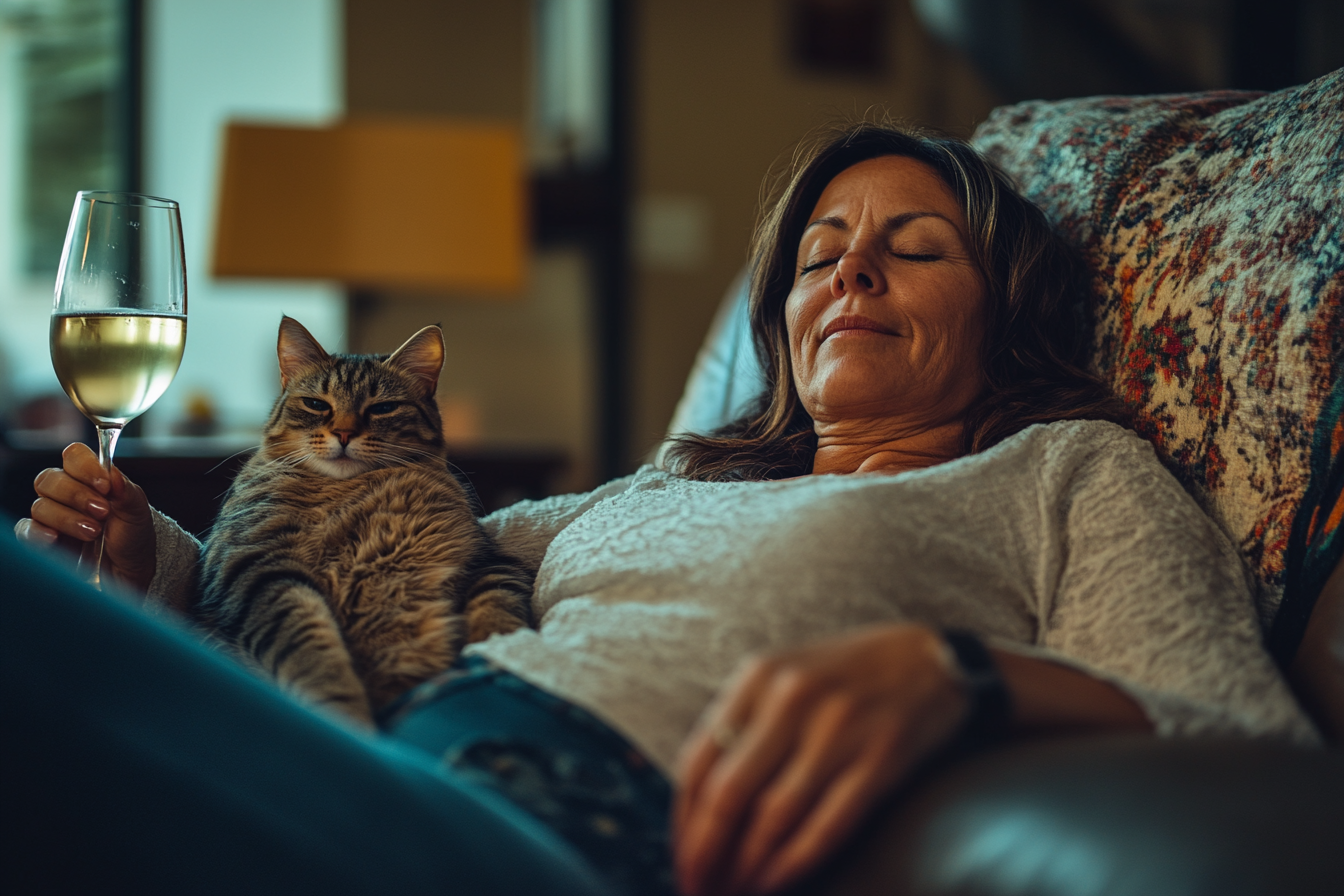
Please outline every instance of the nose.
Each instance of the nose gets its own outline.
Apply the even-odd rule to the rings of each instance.
[[[348,429],[338,428],[333,430],[333,432],[337,437],[343,447],[348,446],[349,441],[356,432],[352,429]]]
[[[836,266],[831,282],[831,287],[834,297],[841,298],[850,293],[861,292],[877,295],[885,291],[886,285],[879,265],[875,264],[869,253],[865,247],[852,247],[841,256]]]

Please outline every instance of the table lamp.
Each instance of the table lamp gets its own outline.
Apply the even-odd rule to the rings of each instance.
[[[517,294],[523,286],[528,232],[520,134],[510,127],[436,120],[353,120],[326,127],[300,127],[234,123],[227,127],[216,227],[212,274],[218,277],[330,279],[361,289],[380,287],[431,293],[469,292],[476,296]]]

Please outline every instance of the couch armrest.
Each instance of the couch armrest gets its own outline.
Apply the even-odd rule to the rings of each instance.
[[[1160,741],[1146,737],[1109,736],[1026,743],[931,769],[880,811],[842,855],[800,891],[835,896],[889,894],[1058,894],[1064,896],[1127,894],[1333,893],[1344,889],[1344,750],[1310,750],[1241,741]]]
[[[1329,742],[1344,746],[1344,559],[1335,567],[1317,599],[1288,676],[1303,706],[1311,715]]]

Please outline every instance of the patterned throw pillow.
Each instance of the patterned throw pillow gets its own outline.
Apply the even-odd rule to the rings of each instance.
[[[1344,163],[1344,75],[1343,69],[1304,86],[1268,95],[1226,91],[1196,95],[1030,102],[996,110],[978,131],[973,142],[1012,176],[1084,256],[1091,274],[1094,367],[1134,409],[1137,428],[1238,547],[1254,581],[1255,598],[1273,649],[1283,662],[1290,660],[1320,588],[1344,549],[1340,490],[1344,479]]]

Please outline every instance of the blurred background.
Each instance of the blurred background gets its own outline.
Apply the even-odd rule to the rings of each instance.
[[[117,457],[158,503],[196,532],[205,529],[240,451],[252,445],[279,387],[273,347],[281,313],[300,319],[330,351],[388,352],[429,322],[442,325],[449,351],[438,394],[456,463],[474,478],[487,508],[556,491],[584,489],[634,468],[661,439],[718,302],[743,266],[765,179],[809,129],[877,110],[966,137],[996,105],[1030,98],[1286,87],[1344,66],[1344,2],[1337,0],[457,0],[0,0],[0,504],[21,516],[31,500],[31,479],[69,441],[90,436],[51,372],[47,338],[54,278],[74,194],[80,189],[130,189],[180,201],[188,262],[190,319],[185,359],[173,387],[128,432]],[[399,273],[394,256],[353,272],[340,264],[343,250],[300,271],[222,252],[250,236],[284,256],[288,240],[336,220],[361,190],[378,190],[409,210],[418,187],[446,171],[485,190],[471,208],[437,208],[426,220],[370,225],[387,234],[403,223],[433,244],[435,216],[485,228],[481,205],[513,208],[499,254],[475,254],[498,278],[447,269],[434,277]],[[393,181],[348,185],[320,164],[283,168],[284,152],[259,142],[246,162],[235,136],[299,134],[330,141],[360,122],[453,134],[502,133],[516,150],[484,158],[465,150],[370,164]],[[248,196],[280,196],[276,208],[242,201]],[[306,180],[318,194],[289,194]]]

